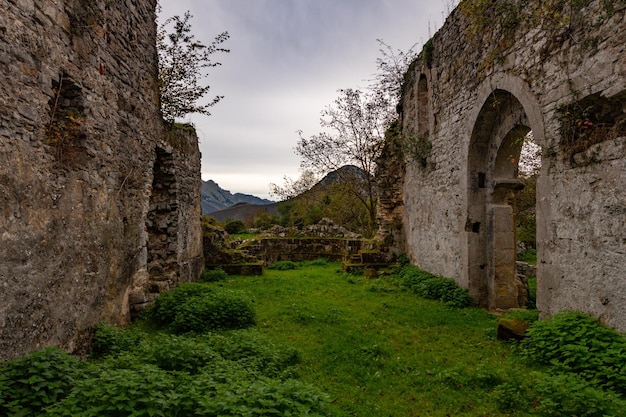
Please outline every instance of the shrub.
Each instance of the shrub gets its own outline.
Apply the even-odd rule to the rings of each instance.
[[[505,382],[499,385],[494,389],[493,394],[498,411],[507,415],[518,412],[527,412],[533,408],[533,404],[536,400],[536,396],[530,386],[530,380],[533,380],[535,373],[530,375],[526,375],[522,381],[520,377],[515,377],[510,381]]]
[[[532,265],[536,265],[537,261],[537,250],[533,248],[528,248],[523,251],[518,253],[517,255],[517,259],[518,261],[522,261]]]
[[[396,275],[400,275],[401,272],[405,267],[410,265],[409,257],[405,254],[400,254],[392,265],[391,268],[391,274]]]
[[[236,234],[244,232],[246,228],[245,227],[244,223],[240,220],[233,220],[235,221],[231,221],[227,222],[224,228],[229,234]]]
[[[142,338],[141,334],[135,331],[125,330],[106,323],[99,323],[94,328],[94,334],[91,353],[93,357],[102,357],[110,355],[116,355],[129,350],[138,345]]]
[[[551,375],[540,372],[532,372],[523,376],[517,375],[496,387],[493,392],[498,410],[504,414],[520,412],[524,415],[530,414],[548,417],[593,417],[620,416],[626,407],[626,401],[611,391],[601,390],[574,374],[561,374]]]
[[[305,415],[318,416],[327,415],[325,398],[318,390],[311,386],[292,379],[283,380],[261,376],[249,372],[237,363],[223,361],[217,365],[193,376],[183,372],[169,372],[152,365],[139,363],[124,369],[105,363],[98,368],[93,368],[90,375],[77,383],[74,390],[65,398],[47,409],[45,415],[50,417],[97,416],[184,416],[188,415],[209,416],[263,416]]]
[[[327,415],[325,398],[318,390],[311,386],[292,379],[282,379],[298,358],[293,349],[278,349],[259,333],[247,331],[236,331],[191,338],[162,334],[153,339],[144,341],[139,349],[115,358],[110,357],[94,366],[83,380],[77,382],[73,391],[64,399],[48,408],[46,415],[51,417],[70,416],[176,416],[183,415],[214,416],[240,416]]]
[[[254,222],[254,227],[261,230],[265,230],[269,229],[273,226],[280,223],[280,219],[276,216],[267,213],[263,213],[258,215]]]
[[[311,261],[307,261],[303,263],[306,266],[326,266],[330,264],[330,262],[328,259],[324,258],[319,258]]]
[[[143,365],[128,369],[119,369],[106,367],[95,369],[91,375],[77,382],[75,389],[64,399],[48,409],[46,416],[52,417],[95,416],[101,417],[136,416],[168,416],[175,415],[175,390],[177,385],[172,375],[151,365]]]
[[[192,338],[171,335],[161,335],[149,343],[139,352],[137,356],[143,363],[155,365],[162,370],[184,372],[191,374],[197,374],[205,367],[214,362],[221,362],[223,358],[205,341]]]
[[[444,302],[447,306],[454,308],[463,308],[470,307],[474,305],[474,301],[470,295],[467,289],[461,288],[455,282],[455,287],[449,291],[443,294],[440,301]]]
[[[157,325],[168,326],[171,331],[178,334],[189,332],[201,333],[217,329],[239,329],[255,325],[255,314],[252,302],[243,292],[230,290],[199,283],[184,283],[175,289],[159,296],[150,315]]]
[[[612,329],[605,327],[596,319],[579,312],[564,311],[546,320],[535,322],[527,332],[527,338],[522,341],[521,345],[522,353],[527,357],[541,364],[552,365],[557,372],[570,373],[575,373],[594,386],[613,390],[622,394],[626,394],[626,341],[623,335]]]
[[[221,227],[219,226],[221,226],[219,222],[214,218],[207,215],[202,215],[201,218],[201,223],[202,227],[213,226]]]
[[[449,306],[455,308],[462,308],[471,306],[473,301],[467,290],[458,286],[453,279],[436,276],[411,265],[406,265],[399,270],[399,286],[410,289],[422,298],[440,301],[445,303]]]
[[[226,416],[297,416],[323,416],[328,415],[325,396],[315,388],[307,384],[291,379],[283,381],[263,377],[259,378],[246,378],[243,374],[217,375],[206,373],[200,376],[193,385],[182,387],[184,391],[180,389],[180,398],[177,410],[179,415]],[[222,376],[226,377],[228,382],[222,381]]]
[[[19,359],[0,364],[0,415],[22,416],[41,415],[44,408],[61,400],[71,392],[78,378],[82,375],[83,369],[80,361],[57,348],[49,347],[29,354]]]
[[[251,301],[241,292],[219,288],[215,288],[213,292],[205,295],[190,298],[179,307],[175,317],[171,324],[172,331],[179,334],[190,332],[201,333],[217,329],[240,329],[255,325],[255,312]]]
[[[280,271],[297,269],[298,268],[298,264],[292,261],[278,261],[268,266],[267,269],[274,270],[282,270]]]
[[[155,304],[149,315],[157,325],[168,325],[174,321],[181,305],[191,298],[202,296],[211,293],[211,288],[205,284],[195,283],[186,283],[180,285],[173,290],[163,293],[155,300]]]
[[[295,371],[291,368],[299,362],[298,351],[292,348],[283,348],[276,346],[260,333],[250,330],[240,330],[218,335],[210,335],[206,336],[207,343],[226,360],[236,361],[242,365],[249,372],[262,375],[267,377],[288,376],[292,376]]]
[[[530,309],[536,309],[537,289],[537,278],[535,277],[531,277],[529,278],[528,279],[528,298],[527,307]]]
[[[599,389],[583,379],[573,374],[560,374],[552,376],[548,376],[538,381],[535,387],[538,398],[534,413],[540,416],[551,417],[568,417],[572,416],[583,417],[621,416],[626,408],[626,401],[612,392]]]
[[[417,294],[426,299],[441,300],[445,296],[447,292],[454,291],[457,286],[454,280],[437,277],[433,277],[423,281],[416,285],[413,289]]]
[[[222,268],[218,267],[218,268],[211,270],[203,270],[200,278],[200,282],[217,282],[225,280],[229,276]]]
[[[402,287],[413,290],[424,281],[428,279],[434,278],[435,276],[414,266],[410,265],[405,265],[407,266],[402,267],[397,275],[399,276],[399,285]]]

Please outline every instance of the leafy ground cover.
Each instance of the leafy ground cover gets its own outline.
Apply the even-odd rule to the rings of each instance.
[[[375,279],[344,273],[339,265],[321,260],[307,263],[287,263],[268,268],[263,276],[228,276],[202,284],[185,284],[164,296],[143,320],[124,330],[105,324],[96,327],[91,359],[81,361],[53,348],[42,349],[18,360],[0,363],[0,415],[17,416],[361,416],[621,416],[626,408],[626,342],[620,334],[579,313],[567,312],[536,323],[537,314],[529,310],[511,316],[533,321],[528,338],[518,345],[495,340],[497,318],[482,309],[467,307],[466,293],[451,286],[450,280],[428,274],[409,265],[398,265],[391,275]]]
[[[531,265],[537,265],[537,253],[536,249],[532,248],[529,248],[518,254],[517,259],[517,260],[525,262]]]
[[[549,360],[535,354],[532,349],[543,349],[544,345],[559,346],[558,338],[570,330],[564,329],[538,332],[544,335],[526,343],[526,350],[522,351],[517,345],[501,342],[495,339],[497,317],[479,308],[453,308],[465,297],[461,293],[451,302],[429,300],[416,296],[430,293],[418,284],[436,278],[410,266],[396,270],[394,275],[375,279],[345,274],[337,264],[318,262],[316,267],[275,268],[258,277],[231,277],[225,283],[230,288],[250,291],[256,299],[258,329],[276,343],[292,347],[300,352],[300,362],[296,367],[302,380],[320,388],[330,396],[332,416],[520,416],[533,415],[556,416],[587,416],[620,415],[626,407],[622,397],[572,373],[562,373],[549,367]],[[618,375],[626,370],[624,356],[609,353],[602,372],[610,365]],[[613,334],[611,349],[626,355],[626,344],[622,336],[594,322],[604,336],[605,330]],[[573,314],[563,320],[575,329],[579,315]],[[595,338],[595,332],[585,335],[578,334],[579,339]],[[433,287],[447,286],[449,282],[444,279]],[[595,320],[587,318],[585,329]],[[537,317],[533,312],[519,316]],[[571,350],[580,352],[580,346],[573,346]],[[589,360],[583,353],[580,359]]]

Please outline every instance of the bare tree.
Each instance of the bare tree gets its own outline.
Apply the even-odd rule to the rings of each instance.
[[[307,138],[301,133],[295,152],[302,157],[301,166],[305,169],[310,169],[321,176],[346,165],[354,165],[362,170],[364,175],[343,181],[353,184],[352,191],[366,207],[369,214],[370,232],[374,229],[376,214],[375,206],[376,198],[374,178],[375,162],[381,151],[385,132],[390,122],[389,104],[388,99],[382,91],[365,92],[353,89],[339,90],[340,96],[323,111],[320,124],[324,131]]]
[[[292,199],[308,191],[320,180],[313,170],[306,169],[302,171],[300,178],[295,181],[289,177],[285,176],[283,177],[284,183],[282,187],[271,182],[269,186],[271,195],[277,197],[282,201]]]
[[[301,130],[295,151],[301,158],[302,178],[295,182],[285,176],[285,187],[270,184],[271,193],[285,199],[301,195],[305,187],[309,189],[315,184],[305,179],[319,178],[333,171],[339,176],[338,181],[341,185],[341,194],[351,194],[352,200],[343,198],[334,200],[338,204],[349,200],[351,205],[357,204],[365,208],[366,218],[359,227],[364,234],[372,236],[376,225],[376,205],[377,195],[374,176],[377,160],[382,150],[385,133],[390,124],[396,117],[395,108],[401,91],[400,81],[409,62],[408,54],[400,53],[396,54],[393,49],[379,40],[385,49],[380,49],[383,56],[377,62],[379,72],[369,90],[350,89],[338,89],[339,96],[321,112],[320,126],[323,130],[319,133],[306,138]],[[355,166],[359,169],[339,169],[349,165]],[[333,211],[340,210],[338,205]]]
[[[364,173],[345,180],[344,183],[352,184],[351,191],[366,208],[369,219],[369,232],[373,233],[376,220],[376,202],[377,196],[374,178],[376,163],[382,149],[385,133],[392,121],[397,118],[396,107],[400,99],[405,73],[416,55],[414,45],[407,51],[395,50],[379,38],[378,41],[381,55],[376,62],[378,70],[367,90],[351,89],[339,89],[339,97],[323,111],[320,125],[324,131],[306,138],[300,131],[296,152],[302,159],[301,166],[306,169],[311,169],[320,176],[346,165],[355,165]],[[354,170],[344,170],[343,172],[354,174]]]

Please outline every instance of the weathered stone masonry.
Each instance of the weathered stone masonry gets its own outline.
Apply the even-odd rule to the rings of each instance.
[[[87,339],[90,326],[101,320],[122,323],[156,293],[178,282],[197,278],[202,267],[199,191],[200,187],[200,156],[194,131],[171,131],[161,120],[158,101],[155,8],[156,0],[89,1],[69,0],[0,0],[0,64],[3,70],[0,80],[0,359],[15,357],[45,345],[56,345],[71,351],[79,350]]]
[[[514,212],[510,201],[521,185],[517,179],[517,166],[522,138],[530,131],[543,150],[542,167],[537,188],[538,308],[546,315],[565,309],[578,309],[595,316],[622,331],[626,331],[626,53],[626,5],[619,1],[588,1],[578,7],[562,1],[527,2],[505,1],[494,3],[464,0],[427,45],[407,74],[400,115],[401,136],[433,145],[423,162],[402,156],[401,147],[390,140],[381,163],[380,177],[384,182],[380,210],[383,237],[394,242],[397,251],[406,251],[413,262],[434,273],[453,277],[483,305],[493,308],[518,307],[520,287],[514,276],[515,243]],[[593,127],[579,127],[587,121]]]

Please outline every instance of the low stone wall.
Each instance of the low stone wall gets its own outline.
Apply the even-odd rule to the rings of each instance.
[[[230,239],[228,233],[221,228],[208,224],[203,224],[204,234],[204,251],[205,267],[209,269],[220,267],[231,274],[245,275],[262,273],[263,267],[279,261],[309,261],[322,258],[336,262],[342,262],[345,268],[381,267],[394,260],[394,255],[378,240],[364,239],[340,226],[334,225],[329,219],[322,219],[318,224],[309,226],[303,230],[276,226],[258,237],[244,241]]]
[[[243,244],[240,248],[261,260],[267,265],[279,261],[291,260],[292,261],[313,260],[321,258],[325,258],[331,261],[342,261],[348,257],[358,256],[361,250],[370,250],[374,249],[376,245],[365,240],[359,239],[331,238],[306,237],[294,238],[286,238],[264,238],[252,240]]]
[[[525,262],[517,261],[516,264],[516,270],[517,274],[522,276],[526,278],[526,279],[531,278],[533,278],[537,276],[537,269],[535,265],[531,265]]]

